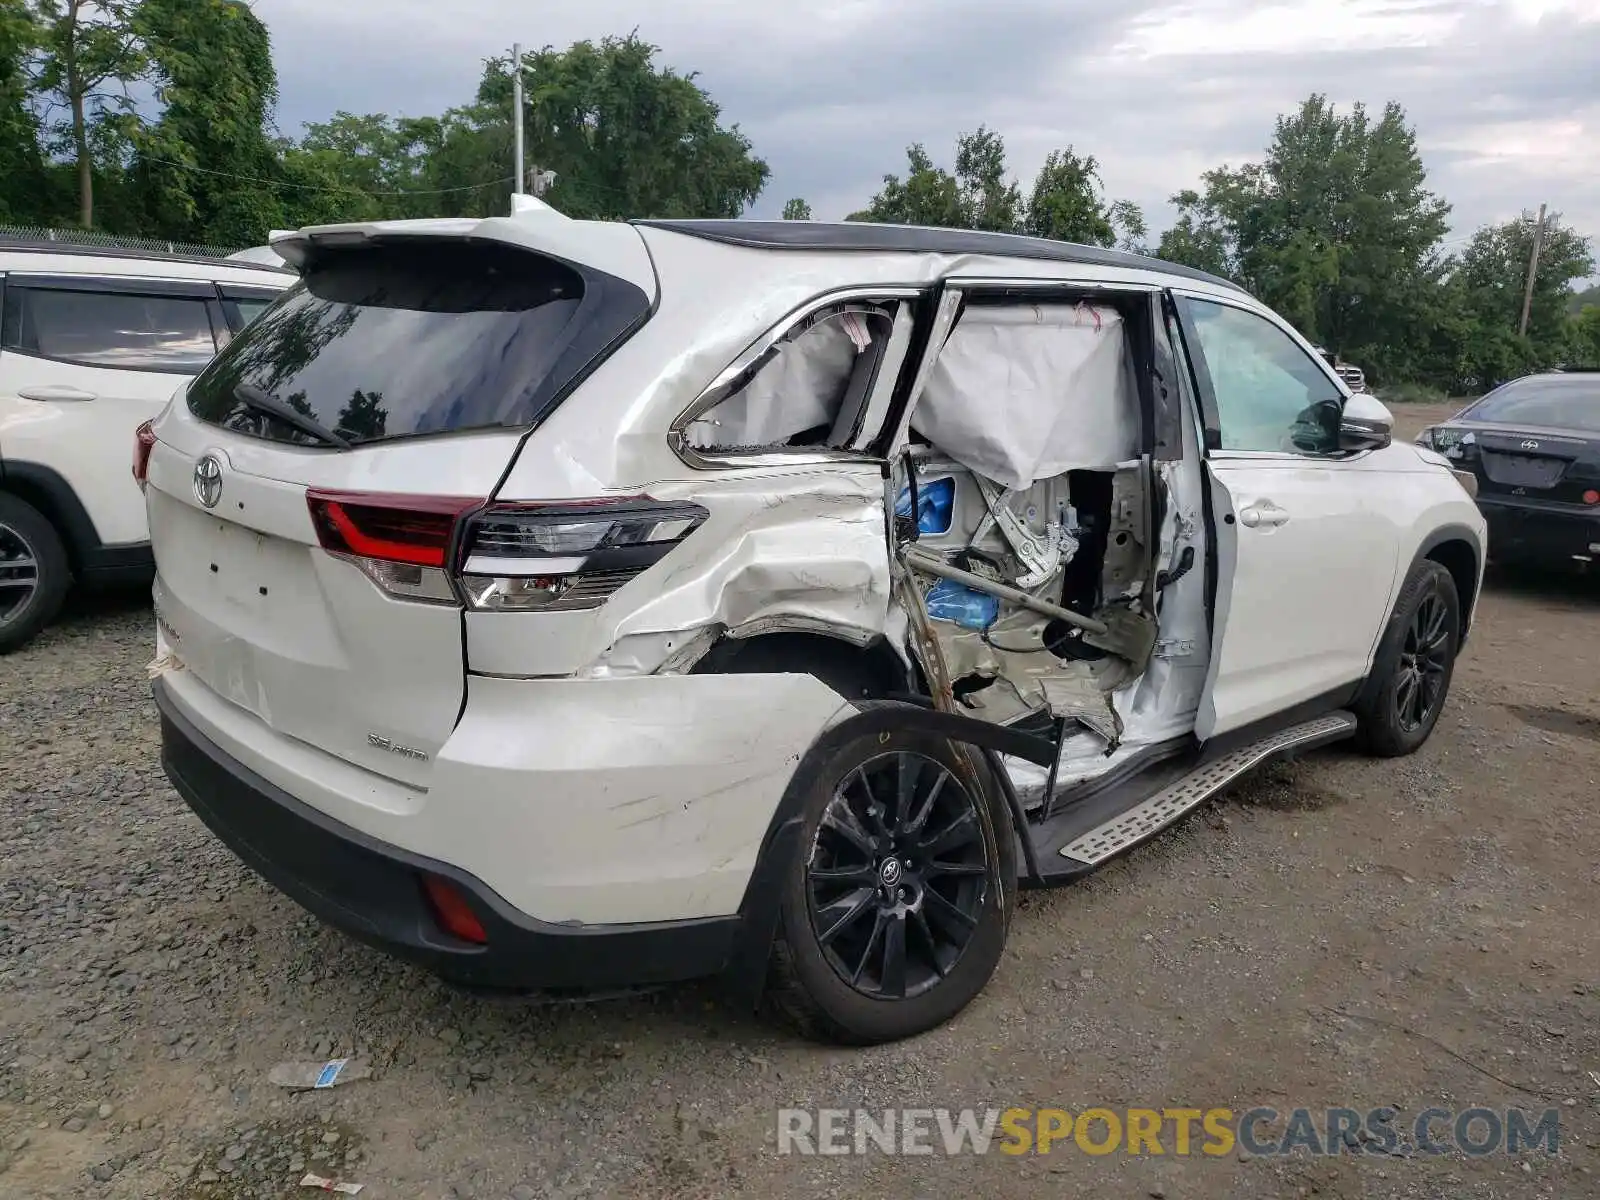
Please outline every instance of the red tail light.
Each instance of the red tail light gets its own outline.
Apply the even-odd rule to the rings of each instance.
[[[370,559],[442,569],[456,521],[460,515],[483,504],[482,499],[450,496],[422,496],[349,492],[309,489],[306,497],[319,539],[324,549]]]
[[[444,568],[456,523],[460,515],[484,504],[481,499],[455,496],[421,496],[309,489],[306,496],[313,524],[322,548],[349,559],[383,591],[394,598],[439,604],[460,603]]]
[[[1600,504],[1600,491],[1593,489],[1589,489],[1584,492],[1582,498],[1585,504],[1591,505]]]
[[[423,889],[436,918],[443,929],[461,940],[480,945],[487,944],[488,938],[481,922],[459,890],[445,879],[425,873],[422,877]]]
[[[157,439],[153,432],[152,421],[145,421],[139,425],[136,431],[132,462],[133,479],[143,488],[147,480],[149,460]]]
[[[500,611],[591,608],[660,559],[707,519],[708,512],[697,504],[630,497],[538,503],[488,504],[478,498],[417,496],[310,489],[306,495],[313,523],[322,548],[353,560],[383,591],[400,598],[443,603],[459,602],[452,577],[460,584],[460,595],[473,608]]]

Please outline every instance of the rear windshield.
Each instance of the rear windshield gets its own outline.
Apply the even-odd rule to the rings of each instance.
[[[1600,373],[1592,377],[1568,376],[1536,377],[1513,381],[1492,392],[1459,416],[1459,420],[1471,422],[1518,424],[1564,429],[1587,433],[1600,433]]]
[[[553,259],[501,245],[416,242],[337,250],[313,262],[294,285],[237,336],[190,388],[188,402],[196,417],[246,434],[301,444],[324,444],[326,440],[271,415],[243,397],[266,395],[351,443],[532,422],[565,385],[601,352],[621,339],[644,316],[649,301],[637,288],[608,276],[588,275]]]

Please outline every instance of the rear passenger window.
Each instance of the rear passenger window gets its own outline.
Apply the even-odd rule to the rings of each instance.
[[[271,305],[271,301],[266,299],[237,299],[228,301],[234,308],[238,316],[239,327],[241,328],[250,323]]]
[[[682,426],[683,445],[700,452],[721,453],[811,448],[840,450],[860,432],[895,329],[898,300],[879,303],[850,302],[821,309],[795,324],[728,382],[701,399]]]
[[[205,300],[198,298],[26,287],[16,287],[8,295],[4,343],[7,348],[64,362],[97,367],[149,370],[190,374],[198,373],[217,351]]]

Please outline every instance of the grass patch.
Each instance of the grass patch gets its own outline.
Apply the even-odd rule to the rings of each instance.
[[[1426,384],[1416,383],[1396,383],[1384,385],[1376,391],[1379,399],[1386,404],[1444,404],[1452,399],[1446,391]]]

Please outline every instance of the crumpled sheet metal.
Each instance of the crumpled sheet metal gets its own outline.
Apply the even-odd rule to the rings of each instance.
[[[748,492],[735,489],[726,479],[719,484],[710,520],[666,560],[657,595],[633,608],[618,622],[610,647],[589,670],[590,675],[628,660],[635,672],[655,671],[676,654],[675,670],[693,665],[680,654],[684,642],[708,628],[733,633],[752,625],[836,631],[859,644],[884,633],[889,626],[890,583],[882,483],[875,470],[850,473],[833,471],[800,471],[751,479]],[[693,485],[672,483],[651,489],[659,499],[695,499]]]

